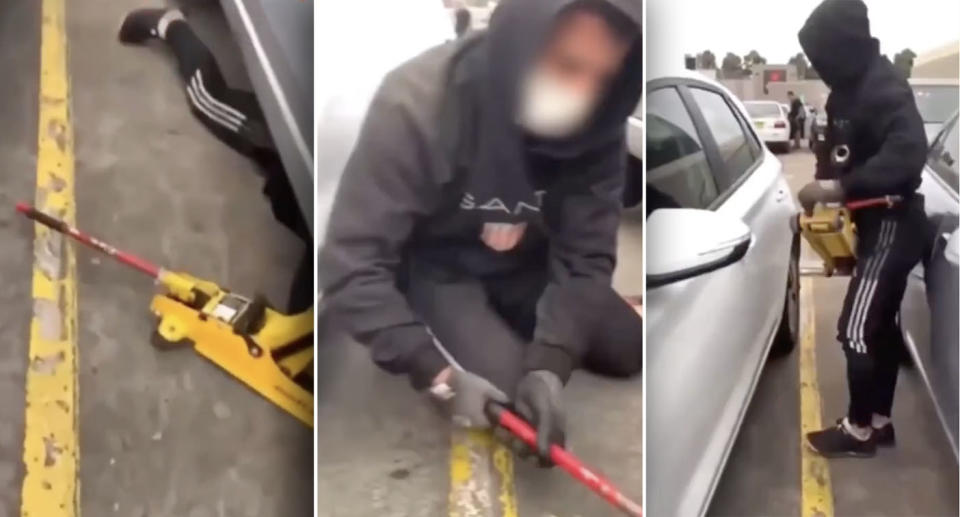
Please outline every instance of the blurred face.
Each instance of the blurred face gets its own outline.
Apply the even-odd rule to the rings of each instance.
[[[561,19],[545,49],[538,64],[539,70],[550,74],[572,90],[595,99],[601,97],[609,83],[615,78],[630,47],[629,42],[624,40],[611,30],[606,21],[597,15],[587,12],[573,12]]]
[[[561,18],[522,87],[519,121],[532,133],[546,137],[564,137],[576,132],[587,122],[613,80],[617,77],[631,44],[613,31],[602,17],[586,11],[574,11]]]
[[[793,93],[788,93],[788,99],[792,101],[793,99],[794,101],[795,95]]]

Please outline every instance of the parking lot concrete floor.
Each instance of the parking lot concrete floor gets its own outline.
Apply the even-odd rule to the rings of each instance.
[[[22,453],[24,426],[24,393],[29,327],[32,312],[31,297],[31,280],[33,248],[32,234],[13,209],[13,204],[19,199],[32,199],[35,188],[35,166],[36,162],[39,64],[39,3],[33,0],[9,0],[0,11],[0,66],[4,71],[4,78],[0,83],[0,231],[0,276],[3,280],[3,287],[0,291],[0,420],[0,517],[20,515],[20,482],[23,474]]]
[[[897,447],[881,450],[875,458],[828,460],[836,516],[945,516],[958,514],[958,480],[957,463],[918,370],[901,370],[892,419],[897,427]],[[789,356],[768,361],[719,485],[709,513],[716,516],[779,516],[798,515],[803,496],[800,481],[800,417],[798,387],[798,349]],[[836,324],[848,279],[813,278],[817,369],[822,405],[822,422],[829,424],[846,412],[847,394],[844,357],[836,338]],[[808,150],[778,155],[794,195],[813,176],[815,159]],[[805,246],[800,264],[819,264],[817,257]]]
[[[149,345],[154,322],[147,308],[154,289],[151,279],[84,248],[77,247],[77,272],[80,510],[93,516],[168,517],[312,515],[312,432],[189,349],[160,352]],[[253,164],[215,139],[189,112],[172,57],[160,47],[125,47],[116,40],[117,23],[133,5],[123,0],[66,1],[68,63],[72,90],[77,220],[80,227],[117,246],[174,269],[186,271],[244,294],[262,293],[282,308],[303,244],[276,223],[260,190],[263,182]],[[13,214],[12,201],[34,198],[36,159],[40,1],[9,0],[0,14],[0,60],[6,73],[0,85],[0,158],[5,168],[0,180],[0,226],[4,231],[4,245],[0,247],[0,270],[4,279],[0,325],[4,346],[0,348],[0,517],[20,514],[25,373],[30,315],[33,225]],[[197,2],[198,31],[224,59],[228,81],[244,84],[243,66],[215,2]]]
[[[451,426],[426,398],[414,392],[405,378],[388,375],[375,366],[365,348],[343,336],[322,330],[331,326],[321,320],[317,356],[317,455],[319,516],[324,517],[364,517],[370,515],[389,517],[431,517],[447,514],[450,486]],[[630,496],[639,500],[642,492],[642,378],[613,380],[577,370],[564,392],[568,411],[568,446],[587,464],[606,476]],[[542,470],[527,462],[516,460],[514,485],[519,516],[595,517],[621,515],[559,469]],[[625,296],[640,294],[639,271],[640,217],[632,217],[622,228],[621,270],[617,272],[617,286]]]

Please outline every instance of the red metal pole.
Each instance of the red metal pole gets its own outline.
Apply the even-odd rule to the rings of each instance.
[[[155,278],[159,277],[161,270],[159,266],[137,256],[117,249],[69,225],[65,222],[40,211],[28,204],[21,202],[16,204],[16,210],[29,218],[54,230],[67,235],[87,246],[108,255],[121,262]]]
[[[893,195],[891,196],[885,196],[859,200],[849,201],[845,205],[850,211],[877,206],[885,206],[888,208],[892,207],[898,202],[902,201],[902,197],[897,195]]]
[[[642,517],[642,510],[640,505],[627,497],[608,480],[587,467],[575,456],[555,443],[550,450],[550,459],[558,466],[567,472],[574,478],[602,497],[616,508],[633,517]],[[518,416],[499,404],[491,403],[491,410],[499,424],[532,447],[536,448],[537,438],[536,431],[526,422]]]

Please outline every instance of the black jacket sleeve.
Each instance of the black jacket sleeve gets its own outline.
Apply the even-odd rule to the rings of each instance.
[[[422,389],[448,364],[434,345],[429,331],[418,319],[397,287],[397,271],[402,259],[402,249],[417,220],[431,210],[439,195],[438,182],[431,178],[425,138],[410,113],[401,104],[389,99],[381,88],[371,105],[353,152],[346,165],[334,204],[326,237],[319,256],[319,285],[332,321],[343,324],[353,337],[370,348],[374,361],[382,368],[393,373],[408,373],[415,388]]]
[[[902,193],[906,190],[913,191],[919,180],[926,157],[927,147],[924,126],[909,88],[876,89],[869,93],[859,110],[868,115],[867,131],[873,132],[873,138],[881,143],[879,150],[863,163],[839,178],[847,199],[861,199]]]
[[[600,316],[583,310],[594,292],[599,298],[609,293],[616,264],[617,237],[621,215],[627,156],[625,147],[621,141],[588,159],[594,163],[585,172],[568,174],[572,179],[568,184],[547,193],[544,204],[544,218],[550,239],[550,280],[537,306],[537,323],[533,342],[528,348],[525,364],[527,370],[547,369],[556,373],[565,382],[586,351],[592,330]]]

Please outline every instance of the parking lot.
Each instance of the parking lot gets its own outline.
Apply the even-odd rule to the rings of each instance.
[[[0,461],[0,516],[42,515],[47,499],[63,497],[61,505],[73,505],[71,494],[78,492],[79,507],[68,514],[189,517],[217,516],[310,515],[312,508],[311,431],[189,350],[161,352],[149,346],[153,320],[147,307],[154,288],[150,279],[83,248],[76,251],[76,273],[63,280],[76,289],[76,365],[58,365],[55,374],[76,385],[79,407],[62,406],[76,415],[75,425],[48,442],[47,467],[75,456],[68,445],[77,441],[78,474],[53,477],[33,470],[41,490],[21,496],[25,467],[24,442],[53,436],[42,419],[25,428],[25,414],[59,395],[40,388],[25,392],[28,365],[39,364],[31,355],[31,275],[34,269],[33,225],[13,212],[13,202],[36,200],[43,173],[37,156],[38,134],[57,137],[62,156],[74,163],[72,199],[78,225],[106,241],[167,266],[207,278],[244,293],[262,292],[277,304],[283,303],[303,246],[273,220],[256,167],[218,141],[190,115],[172,58],[159,47],[125,47],[116,40],[117,23],[133,4],[118,0],[66,2],[66,32],[51,25],[41,34],[41,7],[51,2],[9,0],[0,14],[0,59],[7,74],[0,84],[0,227],[3,231],[0,271],[6,283],[0,298]],[[239,85],[247,79],[217,4],[206,2],[193,6],[197,29],[218,55],[234,56],[223,64],[229,80]],[[69,78],[71,88],[63,131],[38,126],[38,108],[62,102],[49,96],[50,74]],[[67,69],[40,75],[40,50],[68,56]]]
[[[957,463],[919,374],[915,369],[901,370],[892,420],[897,427],[897,447],[890,449],[881,449],[876,457],[868,460],[844,459],[828,461],[829,479],[826,488],[832,494],[835,516],[944,516],[958,514],[958,484]],[[799,515],[802,504],[809,506],[811,493],[804,490],[801,481],[801,416],[799,391],[801,343],[790,356],[769,361],[759,383],[714,498],[710,514],[718,516],[742,516]],[[826,426],[845,413],[847,400],[844,358],[835,337],[836,322],[845,292],[847,279],[809,278],[802,287],[812,289],[800,311],[812,311],[816,359],[815,368],[822,408],[821,420]],[[794,194],[813,176],[814,158],[808,150],[778,155]],[[818,258],[805,247],[800,265],[818,265]]]

